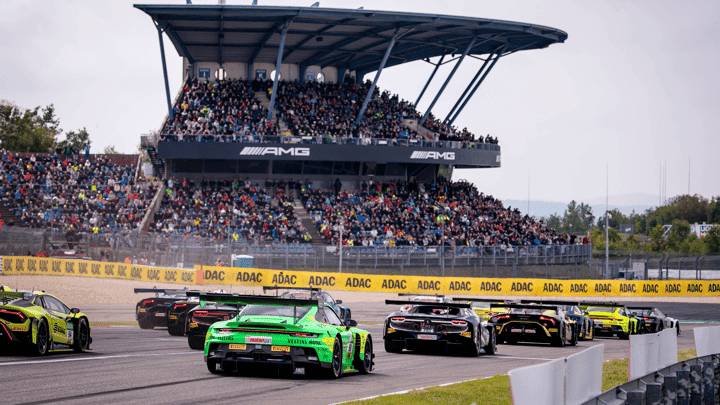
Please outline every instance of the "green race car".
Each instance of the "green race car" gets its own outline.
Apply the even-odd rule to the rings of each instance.
[[[76,308],[70,309],[55,297],[47,293],[39,291],[7,291],[4,287],[0,292],[0,344],[6,348],[21,345],[30,347],[33,353],[42,356],[51,351],[70,351],[83,352],[88,349],[92,341],[90,325],[87,316]]]
[[[246,305],[234,319],[213,323],[207,333],[204,352],[208,370],[212,373],[244,371],[261,364],[270,364],[291,369],[294,374],[304,374],[313,368],[331,378],[336,378],[345,372],[357,371],[364,374],[372,371],[374,363],[373,344],[371,336],[367,331],[356,328],[357,323],[350,319],[345,326],[331,306],[319,299],[294,299],[277,297],[200,293],[201,306],[206,301],[221,303]]]
[[[585,308],[585,315],[594,321],[594,334],[597,336],[617,336],[621,339],[627,340],[631,334],[640,334],[644,333],[644,320],[640,317],[636,316],[622,304],[614,303],[582,303],[580,308]]]

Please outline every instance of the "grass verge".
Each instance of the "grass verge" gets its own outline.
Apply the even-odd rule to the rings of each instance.
[[[360,400],[347,403],[354,405],[360,404],[367,405],[411,405],[420,403],[425,404],[448,404],[505,405],[511,405],[510,383],[508,375],[498,375],[493,377],[469,381],[447,386],[435,386],[423,389],[413,390],[405,394],[383,396],[367,400]],[[609,360],[603,364],[603,375],[602,388],[603,392],[617,385],[627,382],[628,370],[628,358]],[[678,360],[681,361],[697,357],[695,350],[678,351]]]

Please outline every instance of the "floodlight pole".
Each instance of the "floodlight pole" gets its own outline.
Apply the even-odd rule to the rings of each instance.
[[[168,116],[170,120],[174,120],[174,114],[170,95],[169,86],[165,54],[163,40],[162,36],[163,32],[159,24],[155,23],[158,32],[160,48],[162,62],[167,103],[168,111]]]
[[[275,76],[273,79],[273,85],[267,120],[271,122],[273,113],[280,73],[285,41],[290,22],[285,23],[282,29],[281,36],[276,64],[275,72]]]
[[[468,96],[460,107],[455,113],[448,123],[448,125],[452,125],[457,117],[458,117],[460,113],[485,79],[494,66],[501,56],[506,47],[503,47],[500,51],[495,54],[495,57],[492,62],[489,66]]]
[[[397,28],[387,48],[382,61],[376,73],[375,77],[371,86],[367,93],[361,108],[356,119],[355,124],[357,125],[362,121],[364,113],[366,109],[374,91],[378,80],[396,42],[398,38],[399,28]]]
[[[433,71],[422,90],[419,95],[415,103],[415,104],[416,109],[418,105],[427,88],[434,77],[440,66],[441,66],[445,56],[447,55],[443,54],[437,64],[435,64],[435,67]]]
[[[464,51],[458,62],[454,65],[453,69],[450,74],[447,78],[439,91],[427,109],[424,115],[418,124],[422,126],[426,120],[435,104],[446,87],[463,61],[465,57],[473,47],[477,39],[476,35],[470,42]]]

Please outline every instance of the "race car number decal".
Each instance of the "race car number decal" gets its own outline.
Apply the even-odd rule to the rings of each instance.
[[[272,342],[272,337],[254,336],[246,336],[245,339],[245,343],[254,344],[271,344]]]
[[[246,350],[246,347],[248,347],[244,344],[230,344],[229,347],[230,350]]]
[[[282,352],[288,352],[290,351],[290,347],[286,346],[272,346],[271,349],[271,351]]]

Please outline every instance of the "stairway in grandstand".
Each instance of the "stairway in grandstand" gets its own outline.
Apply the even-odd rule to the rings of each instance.
[[[296,214],[301,220],[304,226],[308,231],[312,238],[312,245],[324,245],[323,239],[321,235],[318,231],[315,222],[312,220],[300,201],[296,200],[293,205],[294,210]]]
[[[270,99],[265,91],[259,91],[254,94],[258,99],[263,107],[269,109],[270,103]],[[284,135],[288,128],[286,124],[282,119],[278,124],[279,135],[280,134]],[[276,115],[273,116],[276,117]]]
[[[437,139],[437,134],[431,130],[419,125],[418,126],[419,119],[403,119],[403,125],[408,128],[412,130],[416,130],[419,134],[424,136],[428,139],[432,139],[433,140]]]
[[[15,226],[23,226],[21,218],[16,215],[7,206],[4,202],[0,201],[0,216],[3,220],[5,225],[9,225],[11,222]]]

